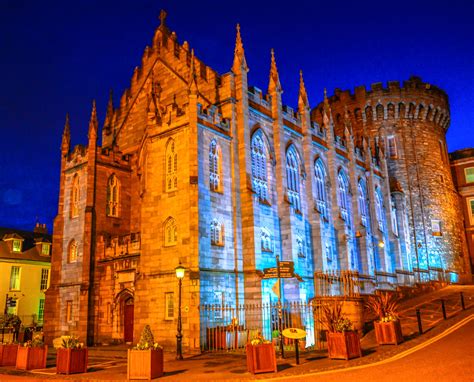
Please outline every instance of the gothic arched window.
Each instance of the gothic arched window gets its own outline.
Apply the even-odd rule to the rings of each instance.
[[[270,234],[268,230],[264,228],[262,228],[261,231],[261,250],[265,252],[273,252],[273,242]]]
[[[167,246],[172,246],[176,245],[178,240],[177,235],[177,227],[175,219],[171,217],[170,217],[165,221],[164,226],[164,245]]]
[[[351,225],[351,205],[349,189],[349,182],[347,177],[344,171],[340,170],[338,174],[338,185],[337,192],[339,209],[340,209],[341,218],[345,221],[347,226],[350,227]]]
[[[251,149],[252,171],[252,184],[255,192],[261,201],[269,202],[268,187],[267,156],[267,149],[263,139],[262,133],[259,129],[253,136],[251,142]]]
[[[324,165],[321,159],[319,157],[315,162],[314,169],[315,173],[316,191],[316,203],[318,211],[323,215],[321,216],[327,217],[327,206],[326,183],[326,175]]]
[[[288,196],[289,201],[296,210],[300,211],[301,209],[300,197],[299,190],[300,186],[299,167],[299,163],[297,154],[295,149],[292,144],[288,149],[286,155],[286,168]]]
[[[396,205],[393,197],[392,195],[391,202],[391,214],[392,230],[394,234],[398,236],[398,222]]]
[[[362,225],[368,229],[370,229],[370,220],[369,203],[367,193],[367,189],[366,180],[360,179],[358,183],[358,204],[362,222]]]
[[[118,217],[119,213],[120,184],[117,177],[113,173],[109,178],[107,186],[107,197],[106,214],[107,216]]]
[[[219,146],[216,141],[217,140],[212,140],[210,145],[209,154],[209,178],[210,190],[217,192],[222,192],[222,175],[221,177],[222,169],[222,160],[221,151]]]
[[[177,178],[178,156],[175,147],[175,141],[172,139],[170,139],[167,145],[165,154],[166,160],[166,192],[177,190]]]
[[[383,201],[383,197],[381,191],[379,187],[378,186],[375,190],[375,205],[376,215],[378,226],[380,231],[384,232],[385,230],[385,214]]]
[[[67,261],[69,263],[74,263],[77,261],[78,253],[78,246],[77,242],[73,239],[72,239],[69,244],[68,249],[67,256],[68,254]]]
[[[219,246],[223,246],[224,244],[224,227],[221,223],[214,219],[211,223],[210,229],[211,235],[211,244],[214,245]]]
[[[305,257],[305,249],[304,242],[302,238],[298,236],[296,239],[297,249],[297,253],[298,257],[303,258]]]
[[[75,174],[72,181],[71,196],[70,210],[70,214],[72,218],[77,217],[79,214],[79,204],[80,196],[79,179],[79,175]]]

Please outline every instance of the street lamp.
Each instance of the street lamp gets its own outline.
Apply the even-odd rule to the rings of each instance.
[[[178,312],[177,335],[176,334],[177,341],[177,351],[176,360],[183,360],[182,351],[182,333],[181,310],[181,298],[182,284],[182,280],[184,277],[185,272],[185,268],[180,264],[175,268],[176,276],[178,279],[178,285],[179,289],[178,294]]]

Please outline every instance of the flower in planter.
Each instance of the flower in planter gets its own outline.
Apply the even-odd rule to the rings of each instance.
[[[326,304],[322,305],[323,318],[322,322],[328,331],[332,333],[336,333],[349,331],[353,331],[353,325],[350,319],[344,316],[342,312],[342,303],[336,301],[332,304]]]
[[[149,325],[146,325],[143,330],[141,335],[140,340],[137,345],[132,349],[137,350],[145,350],[154,349],[152,350],[163,349],[161,348],[163,347],[156,342],[155,343],[153,334]]]
[[[369,297],[366,307],[375,314],[380,322],[389,322],[398,320],[399,298],[393,293],[383,292]]]
[[[67,349],[80,349],[84,347],[84,343],[79,342],[79,337],[73,336],[74,335],[71,335],[67,336],[63,336],[62,339],[61,347]]]
[[[251,340],[251,345],[258,345],[263,344],[270,343],[270,341],[265,340],[261,333],[259,332],[256,337]]]
[[[38,334],[34,336],[33,339],[26,342],[25,342],[23,346],[26,347],[43,347],[44,345],[43,338],[42,340],[42,335]]]

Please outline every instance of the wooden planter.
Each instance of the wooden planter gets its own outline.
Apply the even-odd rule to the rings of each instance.
[[[348,360],[354,358],[361,357],[362,354],[359,336],[357,332],[345,332],[335,333],[327,332],[328,357],[332,359],[344,359]]]
[[[163,376],[163,349],[151,350],[138,350],[128,349],[127,379],[144,379],[149,380]]]
[[[384,322],[374,322],[375,333],[377,342],[379,345],[392,344],[397,345],[403,341],[403,337],[401,328],[401,324],[399,320],[394,321]]]
[[[56,368],[58,374],[66,374],[83,373],[87,372],[88,354],[88,348],[72,349],[59,348],[57,351]]]
[[[18,344],[0,344],[0,366],[15,366],[17,357]]]
[[[277,370],[275,350],[273,343],[264,344],[254,345],[248,344],[246,345],[247,365],[247,369],[250,373],[257,374],[255,373],[276,372]]]
[[[18,346],[16,365],[17,369],[27,370],[38,369],[43,369],[46,367],[46,363],[48,346],[46,345],[42,347],[30,347]]]

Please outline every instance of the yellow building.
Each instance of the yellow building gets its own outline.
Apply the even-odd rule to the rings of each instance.
[[[49,285],[51,254],[51,236],[47,232],[46,225],[37,223],[33,232],[0,227],[0,306],[4,312],[18,315],[25,327],[37,325],[42,327],[44,314],[45,292]]]

